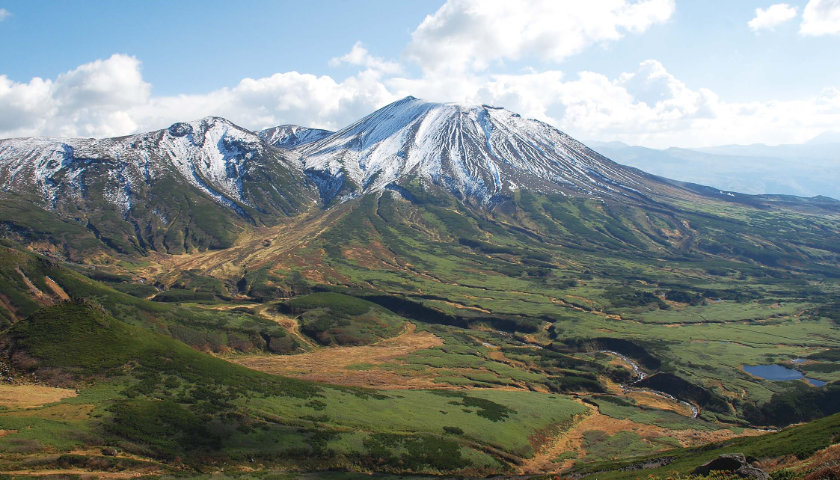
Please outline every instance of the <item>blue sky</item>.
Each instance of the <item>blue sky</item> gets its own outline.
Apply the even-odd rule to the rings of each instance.
[[[840,130],[840,62],[835,61],[840,44],[840,0],[762,1],[594,0],[586,2],[554,0],[344,1],[82,1],[0,0],[0,137],[27,135],[111,136],[164,127],[173,122],[218,114],[254,130],[285,122],[336,129],[408,93],[428,100],[495,104],[547,121],[583,140],[616,140],[656,147],[802,142],[825,131]]]
[[[37,76],[50,78],[88,62],[121,53],[135,56],[143,62],[143,77],[153,85],[153,94],[200,93],[235,84],[245,77],[257,78],[291,70],[316,74],[348,74],[329,67],[328,59],[345,54],[358,40],[375,47],[378,55],[396,57],[408,42],[413,28],[441,5],[442,1],[269,1],[246,0],[239,2],[213,0],[191,1],[82,1],[25,0],[0,4],[13,14],[0,24],[0,54],[2,73],[21,83]]]

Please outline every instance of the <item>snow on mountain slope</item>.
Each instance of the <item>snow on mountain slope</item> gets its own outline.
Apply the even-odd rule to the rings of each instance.
[[[243,187],[243,177],[251,170],[267,167],[262,162],[270,157],[265,156],[267,148],[257,135],[220,118],[210,117],[198,121],[174,124],[167,129],[148,133],[109,139],[64,139],[30,138],[0,140],[0,189],[7,192],[22,193],[38,193],[49,208],[55,208],[65,194],[74,199],[94,192],[86,192],[93,185],[102,184],[102,195],[125,214],[130,209],[138,190],[162,177],[173,173],[211,197],[217,202],[240,212],[238,204],[251,205]],[[277,156],[270,156],[271,161],[278,162]],[[105,178],[89,178],[95,174]]]
[[[411,96],[383,108],[324,139],[297,147],[292,152],[310,176],[321,176],[320,185],[327,198],[339,190],[338,184],[350,181],[363,192],[380,190],[408,176],[417,176],[447,189],[460,196],[487,202],[497,195],[508,193],[519,188],[589,196],[631,195],[647,188],[646,177],[634,170],[617,165],[551,126],[535,120],[522,119],[519,115],[501,108],[425,102]]]
[[[258,135],[262,139],[267,143],[278,148],[289,149],[319,140],[334,133],[330,131],[321,129],[310,128],[294,125],[281,125],[260,131]]]
[[[520,188],[578,196],[607,197],[646,195],[660,185],[642,172],[616,164],[544,122],[527,119],[501,108],[425,102],[411,96],[382,108],[336,133],[286,124],[254,133],[216,117],[175,124],[164,130],[112,139],[0,139],[0,191],[22,194],[38,193],[47,208],[55,209],[68,200],[85,210],[91,198],[101,196],[126,216],[136,201],[154,195],[149,187],[164,177],[193,186],[222,205],[242,215],[245,207],[271,214],[298,212],[312,201],[314,181],[327,205],[336,197],[344,199],[379,190],[415,177],[439,186],[461,198],[485,204]]]

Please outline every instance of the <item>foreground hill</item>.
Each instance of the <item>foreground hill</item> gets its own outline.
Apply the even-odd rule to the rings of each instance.
[[[258,373],[196,351],[176,341],[118,321],[97,305],[89,302],[67,302],[46,308],[17,323],[2,336],[3,353],[17,372],[63,383],[82,385],[79,395],[33,411],[13,409],[0,413],[0,423],[10,437],[0,439],[4,452],[3,471],[27,470],[34,475],[51,467],[69,465],[117,469],[133,468],[161,473],[186,466],[200,471],[233,462],[257,461],[267,468],[372,468],[386,470],[473,472],[508,470],[522,458],[534,455],[528,436],[536,430],[567,422],[586,408],[570,399],[527,392],[480,391],[464,392],[411,391],[398,393],[326,386]],[[129,451],[139,456],[107,458],[90,454],[66,456],[32,464],[32,460],[44,451],[65,450],[69,447],[89,452],[91,447]],[[26,385],[19,385],[20,394],[25,395]]]
[[[104,447],[158,474],[256,468],[261,472],[336,469],[347,471],[484,475],[603,471],[625,460],[750,436],[835,414],[840,404],[840,206],[828,199],[746,195],[667,180],[616,164],[549,126],[498,108],[431,103],[406,97],[335,133],[285,125],[256,134],[214,117],[132,137],[101,140],[0,140],[0,225],[0,340],[3,374],[15,399],[46,388],[58,403],[27,406],[7,400],[0,415],[0,450],[12,471],[57,468],[55,455],[65,455],[64,474],[76,463],[95,471]],[[783,368],[787,381],[751,376],[744,366]],[[747,454],[772,459],[799,451],[753,448]],[[822,436],[814,453],[837,439]]]

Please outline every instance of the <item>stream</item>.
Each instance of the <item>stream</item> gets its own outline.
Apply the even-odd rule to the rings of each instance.
[[[694,405],[686,401],[677,398],[667,393],[655,390],[643,388],[635,388],[630,386],[622,385],[621,386],[624,391],[646,392],[676,402],[680,403],[688,407],[691,412],[691,418],[697,418],[699,414],[699,409]],[[630,365],[636,377],[634,382],[638,382],[648,376],[640,367],[637,362],[622,354],[611,350],[599,350],[596,352],[612,355],[618,358],[629,365]]]
[[[644,388],[637,388],[621,384],[621,388],[625,391],[646,392],[687,406],[691,412],[691,418],[696,419],[700,412],[697,406],[689,402],[677,398],[665,392]],[[637,362],[627,356],[615,351],[609,350],[599,350],[595,352],[608,354],[616,357],[632,367],[635,377],[634,383],[639,381],[647,377],[647,373],[643,371]],[[495,332],[503,337],[507,341],[516,344],[542,349],[544,346],[531,342],[525,342],[513,339],[511,334],[501,331]],[[485,342],[485,346],[491,346],[491,344]]]

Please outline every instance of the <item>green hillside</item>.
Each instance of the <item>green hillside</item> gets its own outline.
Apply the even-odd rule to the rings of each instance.
[[[736,439],[731,441],[709,444],[700,448],[665,451],[654,458],[639,458],[619,463],[594,465],[580,471],[583,478],[620,479],[648,478],[652,479],[673,478],[673,472],[690,473],[697,467],[723,454],[734,453],[741,453],[755,461],[770,459],[787,458],[806,460],[818,452],[826,449],[835,450],[840,438],[840,413],[807,424],[790,428],[786,430],[757,437]],[[779,469],[772,477],[781,479],[804,478],[809,474],[809,478],[832,478],[836,473],[836,455],[828,457],[828,462],[792,462],[796,468]],[[637,468],[650,460],[660,460],[665,458],[668,465],[652,468]]]
[[[554,425],[563,426],[586,409],[568,398],[525,392],[484,391],[443,393],[422,391],[396,393],[325,386],[255,372],[196,351],[175,340],[117,321],[98,305],[82,301],[49,306],[19,322],[3,334],[4,355],[20,376],[32,375],[58,384],[75,385],[80,395],[33,410],[7,409],[0,413],[0,429],[13,432],[0,438],[4,470],[17,470],[36,454],[79,448],[110,446],[143,456],[151,464],[166,460],[164,471],[179,463],[197,471],[250,458],[279,469],[305,465],[318,469],[332,467],[424,471],[487,471],[503,469],[517,458],[534,455],[528,439],[534,431]],[[66,420],[50,414],[57,410],[68,410],[90,404],[89,414]],[[46,461],[37,468],[48,468],[56,464]]]
[[[0,412],[0,468],[28,475],[47,470],[97,472],[123,470],[157,475],[268,472],[325,471],[490,475],[590,472],[624,478],[614,469],[664,455],[676,458],[653,475],[685,474],[718,453],[734,449],[759,459],[811,455],[838,440],[830,435],[840,404],[840,345],[836,296],[840,291],[840,214],[831,203],[753,198],[732,200],[704,195],[612,201],[519,191],[492,205],[473,205],[412,178],[392,190],[319,207],[246,219],[207,214],[228,235],[223,243],[179,240],[172,250],[157,235],[134,237],[112,225],[95,233],[70,220],[11,201],[0,208],[19,209],[7,225],[0,251],[0,345],[9,398]],[[810,380],[774,381],[747,374],[744,365],[780,365]],[[56,395],[50,402],[27,406],[13,402],[41,388]],[[809,421],[817,423],[751,439],[737,436]],[[117,249],[105,237],[147,244]]]

